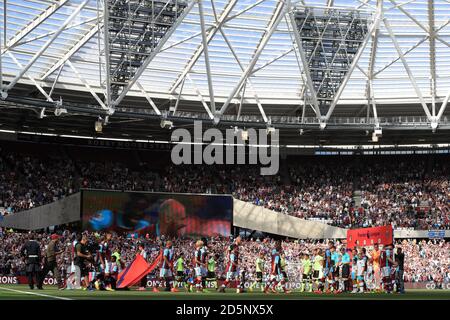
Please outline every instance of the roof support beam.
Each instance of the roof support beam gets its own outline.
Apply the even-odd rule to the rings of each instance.
[[[98,96],[95,92],[91,87],[87,81],[83,78],[75,67],[71,62],[70,60],[65,61],[74,72],[79,79],[85,86],[99,104],[102,108],[102,109],[110,111],[110,110],[103,102]]]
[[[28,74],[27,75],[27,76],[30,80],[47,100],[47,101],[54,102],[50,95],[49,96],[46,92],[33,77]],[[19,68],[23,68],[23,66],[16,58],[13,54],[12,52],[8,51],[8,54],[14,62]]]
[[[376,108],[376,104],[374,100],[373,82],[374,78],[374,68],[376,61],[376,56],[378,43],[379,29],[380,20],[378,20],[378,24],[371,35],[372,40],[371,45],[371,50],[369,60],[368,72],[367,73],[368,79],[366,83],[366,96],[368,101],[368,105],[372,102],[373,113],[376,118],[376,123],[378,124],[377,112]],[[377,10],[381,12],[383,5],[383,0],[377,0]],[[369,105],[367,109],[369,110]]]
[[[139,81],[136,81],[136,84],[138,88],[139,88],[141,92],[145,97],[156,113],[157,115],[161,115],[161,113],[159,109],[158,109],[156,105],[153,101],[150,96],[146,91],[142,85],[141,85]]]
[[[50,6],[21,30],[13,37],[8,41],[7,41],[4,49],[9,49],[7,48],[13,47],[21,40],[25,37],[37,27],[54,13],[68,2],[68,0],[61,0]],[[6,6],[6,0],[4,2]],[[6,14],[6,9],[5,12]]]
[[[15,44],[15,45],[3,50],[2,53],[5,51],[14,49],[15,48],[24,44],[26,44],[52,35],[57,31],[53,31],[42,34],[41,34],[35,37],[29,39],[23,40]],[[87,20],[78,23],[74,23],[67,26],[66,27],[64,31],[73,28],[74,28],[94,21],[98,19],[95,17],[96,18],[91,18]]]
[[[374,21],[370,27],[370,29],[367,33],[357,53],[354,57],[352,63],[343,80],[337,92],[336,93],[325,117],[325,121],[329,120],[349,80],[366,46],[371,35],[379,25],[382,14],[382,10],[377,10]]]
[[[245,67],[244,66],[241,62],[231,43],[226,35],[222,29],[220,31],[223,37],[233,56],[243,72],[245,71]],[[248,78],[247,81],[254,96],[260,112],[265,122],[269,121],[268,120],[263,107],[257,94],[251,82],[250,78]],[[246,89],[245,85],[243,91],[242,89],[242,94],[239,109],[239,115],[240,117],[240,112],[242,108],[242,104],[243,102]]]
[[[280,1],[268,26],[265,33],[260,42],[251,61],[244,72],[242,74],[239,81],[236,85],[232,90],[219,112],[220,116],[224,114],[232,100],[235,97],[236,93],[240,91],[250,75],[253,69],[261,54],[271,37],[273,33],[276,29],[279,23],[284,16],[287,10],[290,6],[290,0],[286,0],[284,1]]]
[[[187,78],[185,78],[181,85],[180,90],[180,92],[178,94],[177,100],[174,107],[172,115],[175,115],[176,111],[177,113],[179,103],[181,99],[182,91],[183,93],[184,86],[186,79]]]
[[[275,62],[284,57],[290,53],[295,49],[293,48],[291,48],[276,57],[272,59],[260,66],[256,68],[252,71],[252,75],[253,74],[257,72]]]
[[[62,65],[69,59],[71,58],[74,53],[75,53],[83,46],[98,32],[98,28],[96,27],[91,29],[82,37],[82,38],[78,40],[74,46],[68,51],[64,54],[64,56],[48,69],[39,79],[44,80]],[[100,28],[102,25],[102,23],[100,23]]]
[[[449,90],[442,104],[438,114],[437,117],[437,121],[438,123],[441,119],[448,105],[448,104],[450,97],[450,90]]]
[[[91,0],[84,0],[73,12],[65,21],[55,33],[44,45],[32,58],[24,68],[22,68],[18,75],[11,81],[5,89],[6,92],[15,86],[15,85],[23,76],[30,68],[34,63],[44,52],[62,32],[72,21],[87,4]]]
[[[428,24],[429,34],[429,56],[430,62],[429,60],[430,66],[430,91],[432,99],[432,115],[436,117],[436,71],[435,40],[435,28],[434,5],[434,0],[428,0],[428,20],[429,26]]]
[[[128,92],[145,70],[150,63],[154,58],[160,51],[166,42],[171,36],[194,6],[195,1],[191,1],[188,6],[177,20],[177,22],[169,29],[165,35],[160,41],[156,47],[139,68],[133,77],[123,89],[119,96],[115,101],[111,101],[110,107],[114,108],[115,106],[119,105]],[[107,28],[106,24],[104,28]]]
[[[175,82],[169,90],[169,94],[173,94],[175,90],[181,83],[186,76],[191,70],[201,56],[205,48],[205,44],[201,43],[197,48],[193,55],[191,57],[188,63],[180,74]],[[230,21],[227,18],[237,3],[237,0],[231,0],[221,14],[219,18],[216,22],[214,27],[208,32],[206,39],[206,46],[211,41],[222,26],[226,21]],[[204,22],[203,27],[204,29]],[[196,1],[202,1],[198,0]],[[203,35],[203,29],[202,32]]]
[[[189,75],[189,74],[186,76],[189,81],[190,81],[194,88],[194,89],[199,97],[204,108],[208,114],[210,118],[211,119],[215,118],[211,112],[211,111],[206,103],[206,102],[201,92]]]
[[[419,87],[418,86],[406,60],[395,36],[393,32],[387,19],[383,17],[383,21],[386,28],[400,58],[406,71],[409,78],[414,88],[423,108],[426,115],[429,120],[431,121],[432,116],[425,102]]]
[[[429,39],[429,36],[426,36],[420,40],[413,46],[404,52],[403,55],[405,56],[412,51],[418,47],[424,42]],[[401,59],[399,55],[398,57],[397,57],[383,67],[375,72],[374,73],[374,77],[375,77],[380,73],[382,72],[396,62]]]
[[[3,46],[6,47],[7,45],[7,15],[8,17],[7,10],[7,0],[4,0],[3,3],[3,11],[4,9],[3,18]],[[1,38],[0,40],[1,42]],[[1,53],[1,49],[0,51]]]
[[[202,43],[205,62],[206,72],[208,85],[210,104],[213,115],[216,111],[214,96],[213,82],[212,81],[211,70],[209,57],[208,42],[205,25],[204,17],[204,13],[202,0],[198,0],[198,6],[199,12],[200,22],[202,33]]]
[[[319,119],[321,118],[321,114],[317,97],[312,80],[309,68],[308,61],[304,52],[300,35],[296,25],[295,18],[292,11],[289,14],[292,29],[292,33],[290,33],[294,35],[294,41],[297,47],[303,69],[304,78],[306,79],[305,83],[311,96],[313,107],[317,118]],[[289,24],[288,25],[289,28]]]

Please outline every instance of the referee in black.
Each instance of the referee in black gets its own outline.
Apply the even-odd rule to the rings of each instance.
[[[36,241],[33,233],[30,232],[29,239],[23,246],[21,250],[21,254],[26,258],[26,271],[28,279],[28,282],[30,289],[34,289],[34,280],[36,278],[37,288],[41,290],[43,289],[40,283],[40,274],[41,268],[40,264],[41,260],[41,251],[40,244]]]

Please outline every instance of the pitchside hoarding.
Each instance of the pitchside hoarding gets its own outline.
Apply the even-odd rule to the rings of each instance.
[[[233,222],[233,200],[231,196],[223,195],[156,193],[104,191],[100,190],[83,190],[81,200],[81,216],[83,229],[93,231],[111,231],[151,237],[164,235],[170,237],[193,237],[230,236]]]

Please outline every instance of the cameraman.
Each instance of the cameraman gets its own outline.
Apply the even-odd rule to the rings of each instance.
[[[92,255],[90,254],[88,250],[87,245],[88,240],[87,235],[83,235],[78,237],[78,240],[75,246],[75,252],[74,265],[79,267],[80,269],[80,274],[82,286],[85,288],[87,287],[87,282],[85,278],[86,277],[88,276],[88,269],[86,265],[86,262],[91,260],[92,259]]]

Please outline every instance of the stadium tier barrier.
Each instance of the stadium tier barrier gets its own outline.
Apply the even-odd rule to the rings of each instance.
[[[73,222],[80,221],[80,217],[81,193],[76,193],[52,203],[24,211],[15,213],[10,215],[6,215],[0,223],[0,227],[12,228],[22,230],[35,230],[44,229],[51,226],[55,226]]]
[[[332,226],[322,222],[302,219],[281,213],[234,198],[233,205],[233,225],[237,227],[265,232],[293,238],[304,239],[345,239],[347,235],[347,229]],[[53,203],[3,217],[3,219],[0,223],[0,227],[4,227],[25,230],[37,230],[78,221],[81,219],[81,193],[77,193]],[[398,239],[419,238],[429,238],[429,230],[402,230],[394,230],[394,238]],[[450,238],[450,230],[445,230],[442,237],[446,238]]]
[[[295,238],[304,239],[344,239],[347,235],[347,229],[331,226],[321,222],[306,220],[273,211],[260,206],[255,205],[251,203],[234,199],[233,206],[233,226],[254,230]]]

